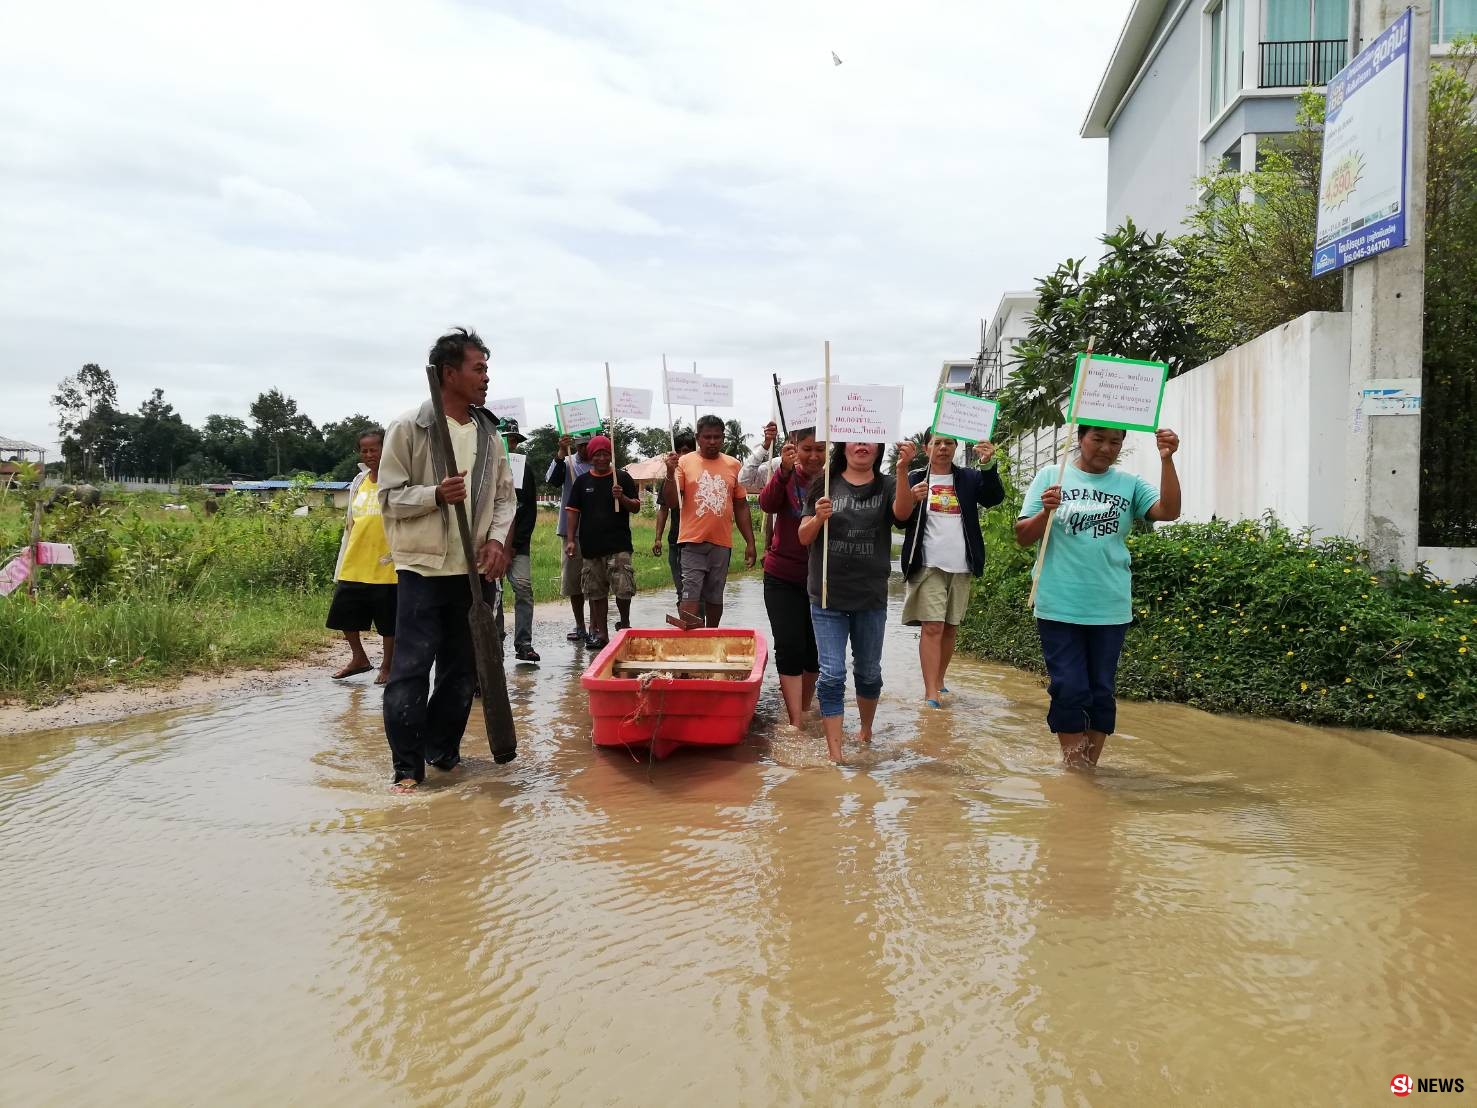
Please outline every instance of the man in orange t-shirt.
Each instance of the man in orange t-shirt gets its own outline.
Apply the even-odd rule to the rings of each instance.
[[[680,612],[689,625],[719,626],[732,546],[732,528],[735,522],[746,543],[745,566],[755,565],[756,549],[746,491],[739,481],[740,461],[722,453],[724,423],[715,415],[705,415],[696,422],[697,451],[681,456],[670,452],[665,458],[668,480],[663,484],[662,499],[669,508],[678,507],[678,491],[681,495],[679,541],[682,545],[682,590]]]

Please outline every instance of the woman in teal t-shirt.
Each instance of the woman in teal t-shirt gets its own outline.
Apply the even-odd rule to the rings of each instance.
[[[1135,518],[1169,523],[1180,515],[1181,495],[1173,457],[1180,443],[1177,434],[1165,428],[1155,434],[1161,461],[1160,488],[1114,466],[1123,445],[1124,431],[1079,424],[1077,457],[1068,462],[1062,485],[1051,485],[1054,466],[1038,472],[1028,491],[1014,531],[1019,545],[1030,546],[1042,539],[1049,522],[1053,532],[1040,573],[1034,607],[1049,680],[1048,726],[1058,737],[1066,766],[1094,767],[1116,722],[1115,675],[1128,625],[1132,618],[1130,556],[1125,541]]]

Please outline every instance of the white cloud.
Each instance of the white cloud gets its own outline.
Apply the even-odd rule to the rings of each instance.
[[[0,48],[0,161],[0,372],[11,394],[0,433],[48,439],[54,382],[93,359],[112,369],[128,407],[157,387],[193,422],[216,410],[244,416],[257,391],[279,385],[320,423],[359,410],[383,419],[417,400],[424,349],[447,323],[473,323],[494,346],[495,393],[523,392],[536,421],[550,414],[554,387],[590,379],[608,358],[622,384],[656,386],[660,354],[739,381],[737,416],[752,424],[768,413],[768,375],[815,376],[826,337],[845,379],[905,384],[910,422],[922,424],[939,361],[973,351],[979,324],[1003,290],[1027,285],[1066,255],[1088,253],[1101,226],[1103,148],[1075,136],[1126,4],[1071,0],[1045,5],[750,2],[746,5],[368,2],[146,3],[24,6],[11,12]]]

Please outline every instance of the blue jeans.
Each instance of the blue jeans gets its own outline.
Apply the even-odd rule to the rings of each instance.
[[[499,633],[505,635],[503,598],[506,584],[511,586],[515,599],[515,619],[514,642],[515,649],[531,649],[534,608],[533,591],[531,581],[531,558],[528,553],[514,554],[504,578],[496,582],[497,601],[493,605]]]
[[[881,661],[886,624],[886,607],[856,611],[824,609],[812,603],[810,610],[819,659],[820,673],[816,689],[822,717],[842,716],[846,681],[846,646],[850,638],[856,695],[858,699],[877,700],[883,687]]]
[[[1037,623],[1046,667],[1050,678],[1048,689],[1050,698],[1047,722],[1051,732],[1073,734],[1090,730],[1110,734],[1116,729],[1115,676],[1128,625],[1084,625],[1039,619]]]

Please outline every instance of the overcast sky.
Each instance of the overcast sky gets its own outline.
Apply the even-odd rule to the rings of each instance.
[[[1076,135],[1129,5],[1127,0],[1052,0],[1051,4],[846,2],[626,3],[255,0],[250,3],[141,2],[8,5],[0,54],[0,376],[7,389],[0,434],[54,443],[54,384],[88,360],[104,364],[117,379],[121,408],[134,410],[155,386],[195,425],[213,411],[244,417],[257,392],[279,386],[319,424],[359,411],[383,420],[420,401],[426,348],[449,323],[475,325],[492,347],[493,395],[524,395],[534,424],[551,421],[554,388],[589,396],[610,360],[617,384],[658,388],[662,352],[674,366],[736,379],[736,416],[750,426],[768,417],[768,377],[818,377],[824,338],[843,381],[905,385],[909,424],[925,425],[939,362],[975,352],[980,318],[1067,256],[1090,253],[1103,226],[1105,145]]]

